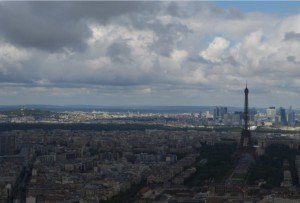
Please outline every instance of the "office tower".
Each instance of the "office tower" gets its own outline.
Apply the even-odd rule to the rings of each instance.
[[[13,155],[15,152],[15,136],[13,135],[0,135],[0,156],[9,155]]]
[[[243,148],[250,148],[252,147],[251,138],[251,134],[249,128],[249,118],[248,101],[248,95],[249,91],[246,84],[246,87],[244,91],[245,95],[244,112],[244,125],[241,136],[240,143],[240,147]]]
[[[295,126],[295,112],[293,111],[291,105],[288,112],[288,125],[291,126]]]
[[[243,119],[243,115],[244,113],[240,111],[235,111],[234,113],[236,121],[238,121],[239,124],[241,124]]]
[[[276,111],[275,107],[269,107],[266,111],[267,117],[273,121],[271,122],[275,122]]]
[[[256,109],[254,107],[250,109],[249,112],[249,119],[250,121],[254,121],[255,116],[257,113]]]
[[[225,114],[227,114],[228,110],[227,112],[227,107],[220,107],[220,116],[223,120]]]
[[[198,118],[202,118],[202,112],[199,112],[198,117]]]
[[[228,110],[227,111],[227,107],[215,107],[214,110],[214,118],[215,120],[221,118],[223,119],[225,114],[227,114]]]
[[[288,124],[287,121],[286,112],[284,108],[282,107],[280,107],[279,112],[279,113],[281,120],[281,125],[286,126]]]
[[[219,108],[217,107],[214,108],[214,113],[213,114],[214,120],[217,120],[219,117]]]
[[[279,115],[275,115],[275,119],[274,124],[277,128],[278,127],[280,123],[280,116]]]

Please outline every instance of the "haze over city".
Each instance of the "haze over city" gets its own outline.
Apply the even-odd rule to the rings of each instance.
[[[222,105],[242,107],[243,103],[241,94],[247,80],[250,88],[249,106],[264,107],[273,106],[298,107],[300,82],[299,77],[300,25],[300,2],[294,2],[163,2],[0,2],[0,105],[37,104],[66,105],[70,104],[99,105]]]

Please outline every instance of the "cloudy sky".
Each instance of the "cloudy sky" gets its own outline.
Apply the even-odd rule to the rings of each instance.
[[[300,107],[300,2],[242,2],[84,2],[0,2],[0,105],[21,104],[49,104],[58,105],[77,104],[100,105],[218,105],[243,106],[243,89],[247,79],[250,92],[250,106],[265,107],[272,105]]]

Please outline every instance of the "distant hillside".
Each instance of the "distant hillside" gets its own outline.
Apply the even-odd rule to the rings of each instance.
[[[0,111],[0,114],[3,114],[10,117],[30,116],[37,118],[38,117],[45,117],[54,116],[58,114],[58,113],[50,111],[37,109],[30,108],[32,109],[24,108],[18,108],[20,109],[16,109],[4,110]]]

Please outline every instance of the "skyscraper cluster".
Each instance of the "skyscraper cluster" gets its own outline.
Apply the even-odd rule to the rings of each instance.
[[[224,107],[218,106],[214,108],[214,118],[215,120],[219,119],[223,119],[225,114],[227,114],[228,110],[227,111],[227,107]]]
[[[292,108],[291,105],[289,108],[287,112],[286,109],[282,107],[279,108],[277,112],[276,109],[276,108],[272,106],[273,107],[269,107],[266,111],[267,118],[276,125],[289,126],[295,126],[295,112]]]

